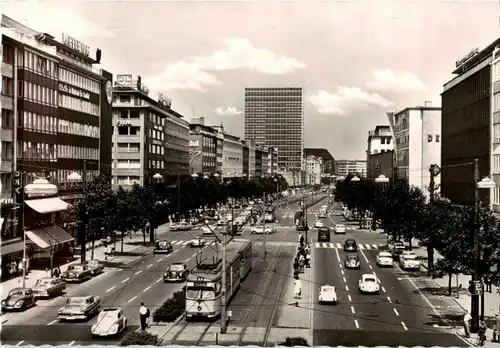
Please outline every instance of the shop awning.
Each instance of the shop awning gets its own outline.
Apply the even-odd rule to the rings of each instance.
[[[26,236],[35,244],[42,249],[47,249],[47,248],[73,241],[74,239],[73,237],[61,228],[57,226],[51,226],[49,227],[43,228],[26,232]]]
[[[57,197],[49,198],[30,200],[26,200],[25,203],[31,208],[39,213],[45,214],[46,213],[50,213],[62,211],[67,210],[70,205]]]
[[[14,243],[3,246],[0,248],[0,252],[2,256],[4,256],[10,254],[19,252],[23,250],[23,245],[22,241],[19,241]]]

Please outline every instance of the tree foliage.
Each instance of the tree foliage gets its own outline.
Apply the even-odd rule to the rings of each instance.
[[[154,335],[145,331],[135,331],[127,333],[120,343],[121,346],[145,345],[155,346],[159,343],[159,339],[157,335]]]
[[[300,337],[286,337],[285,341],[283,342],[282,343],[283,346],[288,347],[301,346],[308,347],[309,345],[306,338]]]

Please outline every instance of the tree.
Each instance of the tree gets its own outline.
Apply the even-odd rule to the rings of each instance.
[[[80,237],[80,241],[92,241],[92,249],[91,258],[94,258],[94,246],[95,240],[104,237],[103,233],[112,233],[116,224],[116,197],[111,187],[111,182],[109,177],[102,174],[87,184],[82,198],[79,202],[77,208],[77,218],[76,222],[78,227],[79,233],[85,233],[85,235]],[[85,247],[84,243],[82,243],[82,251]]]
[[[309,345],[306,338],[301,337],[286,337],[285,341],[281,343],[283,344],[282,345],[287,347],[302,346],[308,347]]]
[[[155,346],[159,343],[159,339],[157,335],[150,334],[146,331],[134,331],[128,333],[123,339],[120,343],[121,346],[145,345]]]
[[[123,189],[123,187],[119,186],[116,192],[117,207],[116,210],[116,225],[117,229],[121,232],[121,253],[123,253],[123,249],[124,237],[125,233],[130,230],[134,223],[133,210],[134,212],[133,205],[136,203],[132,201],[131,196],[128,192]]]

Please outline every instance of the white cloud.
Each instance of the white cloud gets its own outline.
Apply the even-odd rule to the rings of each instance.
[[[64,2],[36,1],[12,1],[5,4],[4,14],[21,23],[40,32],[46,32],[54,36],[58,39],[63,32],[76,38],[83,37],[114,37],[115,33],[98,24],[89,21],[80,16],[79,10],[64,6],[68,4]]]
[[[201,91],[205,91],[207,87],[219,85],[222,83],[214,74],[214,72],[221,71],[228,71],[240,69],[246,69],[264,74],[277,75],[292,73],[299,69],[307,67],[306,65],[294,58],[280,55],[268,50],[254,47],[248,39],[233,37],[225,40],[226,48],[215,52],[208,56],[202,56],[185,59],[168,65],[162,73],[147,79],[150,85],[163,90],[179,89],[184,90],[188,89]]]
[[[385,108],[391,106],[393,103],[376,93],[368,93],[361,90],[360,88],[339,86],[336,93],[330,93],[324,90],[320,90],[308,98],[308,101],[317,108],[318,112],[322,114],[345,115],[349,109],[356,109],[363,108],[370,105],[380,106]]]
[[[243,113],[240,111],[235,107],[230,106],[225,110],[219,107],[214,110],[217,115],[222,116],[233,116],[238,115]]]
[[[372,88],[376,90],[383,91],[388,90],[421,91],[426,89],[427,87],[419,78],[418,76],[412,73],[408,72],[401,72],[397,73],[391,70],[388,69],[384,70],[375,70],[372,72],[373,80],[367,83],[367,87]]]

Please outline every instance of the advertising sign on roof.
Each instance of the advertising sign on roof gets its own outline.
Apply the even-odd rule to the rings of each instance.
[[[121,75],[117,75],[117,77],[116,81],[119,86],[123,87],[127,87],[132,88],[132,75],[130,74],[119,74]]]
[[[87,45],[63,33],[62,36],[62,44],[73,50],[74,50],[84,55],[89,56],[90,54],[90,46]]]

